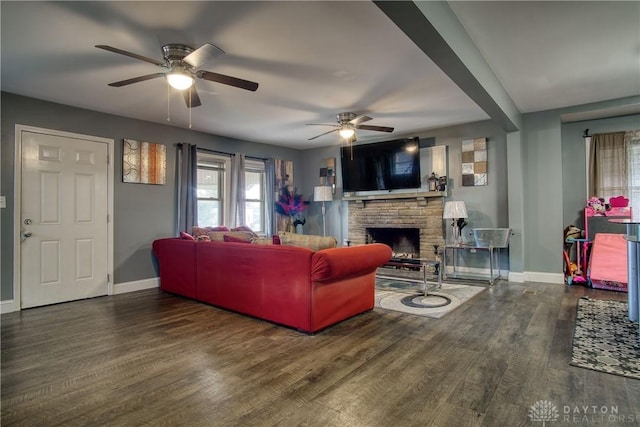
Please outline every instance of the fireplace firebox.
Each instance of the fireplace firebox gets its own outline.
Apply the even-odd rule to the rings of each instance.
[[[371,243],[375,242],[379,243],[383,243],[392,248],[393,258],[420,258],[420,230],[417,228],[375,228],[366,228],[366,242]]]

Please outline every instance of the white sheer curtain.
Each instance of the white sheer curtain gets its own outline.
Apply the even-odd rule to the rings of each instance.
[[[245,193],[246,189],[245,176],[245,155],[241,153],[237,153],[232,157],[231,168],[230,203],[229,204],[229,227],[236,227],[240,225],[244,225],[245,217]]]

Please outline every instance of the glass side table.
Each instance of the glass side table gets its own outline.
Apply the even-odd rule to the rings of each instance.
[[[417,258],[413,258],[405,262],[398,260],[391,260],[383,266],[378,268],[377,277],[401,281],[413,282],[420,284],[425,296],[429,296],[429,293],[441,288],[442,284],[442,273],[441,262],[438,260],[429,260]],[[396,269],[396,271],[404,269],[420,273],[410,277],[394,274],[384,274],[384,269]]]
[[[499,256],[501,247],[487,246],[479,246],[472,244],[445,244],[442,253],[442,275],[445,280],[449,278],[456,279],[464,279],[488,281],[490,285],[494,285],[495,281],[501,279],[501,274],[499,264]],[[489,259],[489,275],[485,274],[459,271],[458,264],[458,255],[463,256],[468,253],[474,252],[487,252]],[[451,251],[451,258],[453,270],[450,274],[448,268],[448,259],[447,252]]]

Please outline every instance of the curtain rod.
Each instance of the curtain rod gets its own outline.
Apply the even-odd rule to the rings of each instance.
[[[235,154],[222,151],[198,147],[197,149],[198,151],[202,151],[210,153],[219,154],[229,156],[231,157],[235,155]],[[245,155],[245,159],[264,161],[268,160],[267,158]]]

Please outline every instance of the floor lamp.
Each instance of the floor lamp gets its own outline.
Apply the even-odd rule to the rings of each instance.
[[[332,201],[332,197],[333,195],[331,186],[315,186],[314,189],[314,201],[318,202],[322,202],[322,207],[323,229],[323,237],[326,237],[326,212],[325,201]]]
[[[443,218],[452,220],[451,224],[453,229],[453,244],[458,245],[462,243],[461,233],[461,229],[459,219],[468,218],[468,214],[466,208],[465,202],[461,201],[447,201],[444,207]]]

